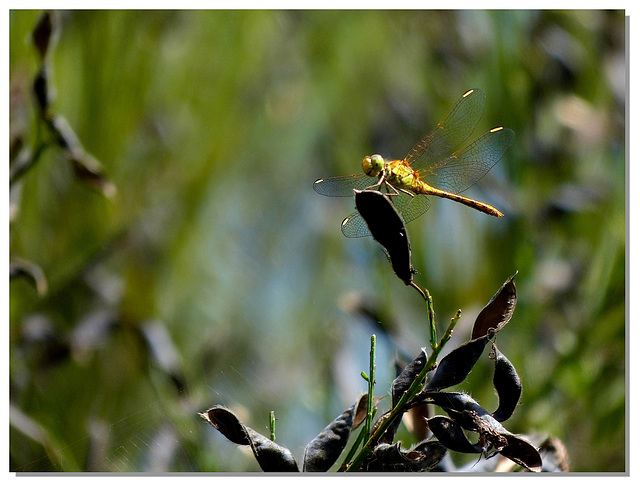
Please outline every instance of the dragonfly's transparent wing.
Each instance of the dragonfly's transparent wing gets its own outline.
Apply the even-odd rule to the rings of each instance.
[[[405,206],[401,212],[404,222],[407,223],[416,219],[426,212],[430,206],[430,202],[429,198],[425,195],[415,195],[411,201]]]
[[[493,129],[433,167],[420,173],[421,179],[431,185],[443,190],[454,193],[461,193],[476,183],[500,160],[514,139],[515,135],[511,129],[499,127]]]
[[[463,95],[445,119],[439,123],[435,130],[415,145],[404,160],[415,169],[425,169],[441,160],[444,156],[448,156],[469,137],[477,125],[483,113],[487,95],[481,90],[470,90]]]
[[[338,196],[342,197],[353,196],[353,190],[358,189],[362,190],[376,183],[377,182],[376,178],[370,177],[363,173],[346,176],[342,176],[317,179],[313,185],[314,190],[319,194],[327,196]]]
[[[343,220],[341,228],[344,235],[349,238],[357,238],[369,236],[371,235],[370,231],[365,221],[360,214],[356,211],[348,216]]]

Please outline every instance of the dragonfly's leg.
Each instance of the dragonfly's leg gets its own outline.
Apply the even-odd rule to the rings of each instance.
[[[386,175],[384,170],[380,172],[380,175],[376,183],[364,189],[366,190],[377,189],[379,190],[383,183],[386,183]]]
[[[392,185],[385,181],[387,190],[388,190],[387,194],[391,197],[399,195],[398,190]]]

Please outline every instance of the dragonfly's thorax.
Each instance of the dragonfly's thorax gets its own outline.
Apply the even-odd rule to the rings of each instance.
[[[368,176],[374,177],[378,177],[380,173],[385,167],[385,161],[383,157],[379,154],[375,154],[370,156],[365,157],[362,162],[362,169],[364,173]]]
[[[416,186],[422,183],[416,171],[406,164],[405,160],[395,160],[387,163],[386,173],[386,181],[390,184],[398,188],[408,190],[415,192],[420,192]]]

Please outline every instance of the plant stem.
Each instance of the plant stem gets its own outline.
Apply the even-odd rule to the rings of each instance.
[[[435,313],[433,303],[433,299],[428,290],[429,289],[425,289],[426,297],[426,302],[428,317],[431,349],[435,351],[435,347],[437,346],[437,335]]]
[[[376,341],[376,336],[374,333],[371,337],[370,352],[370,362],[368,382],[367,412],[367,414],[365,421],[365,431],[369,434],[371,427],[373,417],[374,399],[375,371],[376,367],[375,363]]]
[[[405,408],[421,391],[428,372],[435,368],[438,355],[451,337],[453,330],[457,323],[461,315],[461,310],[458,310],[452,319],[447,329],[437,344],[435,338],[432,343],[432,353],[428,358],[426,364],[407,390],[403,394],[394,408],[389,412],[385,418],[369,436],[367,441],[354,460],[346,466],[346,471],[354,471],[359,469],[363,461],[373,450],[373,446],[377,444],[380,438],[388,428],[396,421],[397,417],[405,412]],[[430,295],[427,290],[428,299],[426,304],[429,311],[429,320],[435,336],[435,314],[433,311],[433,303]]]
[[[276,438],[275,431],[276,420],[274,411],[270,411],[269,414],[269,419],[270,437],[271,441],[275,441]]]

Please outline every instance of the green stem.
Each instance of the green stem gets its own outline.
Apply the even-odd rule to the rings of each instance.
[[[433,303],[433,299],[428,290],[429,289],[425,289],[426,297],[426,302],[428,318],[429,325],[430,341],[431,347],[433,351],[437,345],[437,335],[435,313]]]
[[[374,333],[371,337],[370,352],[370,362],[368,382],[367,412],[365,423],[365,429],[368,435],[369,434],[371,427],[373,417],[374,401],[375,368],[376,369],[375,361],[376,343],[376,336]]]
[[[433,351],[426,364],[407,390],[403,394],[394,408],[390,411],[386,417],[370,435],[369,438],[354,460],[347,466],[346,471],[355,471],[359,469],[363,461],[372,451],[372,446],[377,444],[379,440],[384,433],[396,420],[398,416],[404,414],[406,406],[415,396],[421,392],[428,372],[435,368],[438,355],[451,337],[453,330],[457,323],[461,315],[461,310],[458,310],[452,319],[440,342],[432,346]],[[430,323],[435,322],[435,313],[430,314]],[[427,303],[431,302],[431,310],[434,308],[428,292],[429,299]]]
[[[271,441],[275,441],[276,438],[275,431],[276,420],[274,411],[270,411],[269,414],[269,419],[270,437]]]

